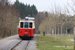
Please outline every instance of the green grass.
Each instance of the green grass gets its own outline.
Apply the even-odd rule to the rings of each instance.
[[[64,36],[63,39],[62,43],[61,45],[61,41],[57,39],[57,41],[53,40],[55,39],[48,36],[44,36],[40,34],[38,34],[37,37],[37,43],[36,43],[38,50],[75,50],[73,48],[74,42],[69,40],[68,41],[68,46],[69,47],[65,48],[65,36],[63,35]],[[73,35],[70,36],[70,38],[68,34],[68,39],[72,39],[73,37],[72,38]],[[58,36],[58,35],[57,34],[57,36]],[[59,34],[59,36],[60,36],[60,35]]]

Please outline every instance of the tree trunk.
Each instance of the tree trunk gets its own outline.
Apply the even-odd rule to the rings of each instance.
[[[54,30],[52,28],[52,38],[54,38]]]
[[[67,26],[66,29],[66,43],[65,47],[67,48]]]
[[[52,27],[51,29],[51,38],[52,36]]]
[[[74,50],[75,50],[75,24],[74,26]]]
[[[62,25],[61,27],[61,44],[62,42]]]
[[[51,36],[51,28],[49,29],[50,31],[49,32]]]
[[[59,26],[58,28],[58,40],[59,38]]]
[[[55,42],[56,40],[56,26],[55,28]]]

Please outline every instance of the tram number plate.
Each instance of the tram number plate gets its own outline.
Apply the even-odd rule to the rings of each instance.
[[[29,32],[24,32],[27,33]]]

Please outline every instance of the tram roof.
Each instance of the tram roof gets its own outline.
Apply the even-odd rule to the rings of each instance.
[[[28,20],[22,19],[18,22],[34,22],[34,20]]]

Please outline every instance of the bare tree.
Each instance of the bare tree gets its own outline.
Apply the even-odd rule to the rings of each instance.
[[[60,17],[60,21],[61,33],[61,44],[62,42],[62,30],[64,23],[65,25],[64,18],[65,20],[64,16],[65,17],[63,13],[62,15],[60,11],[60,15],[59,19]]]
[[[6,5],[2,5],[5,4],[3,2],[7,2],[7,0],[6,1],[4,0],[2,1],[0,1],[1,2],[3,3],[0,4],[0,24],[1,22],[0,27],[0,31],[1,29],[0,34],[1,32],[0,37],[2,37],[9,36],[17,33],[16,30],[17,32],[17,27],[19,19],[19,17],[18,19],[19,14],[16,9],[11,7],[10,9],[10,6],[6,3]]]

